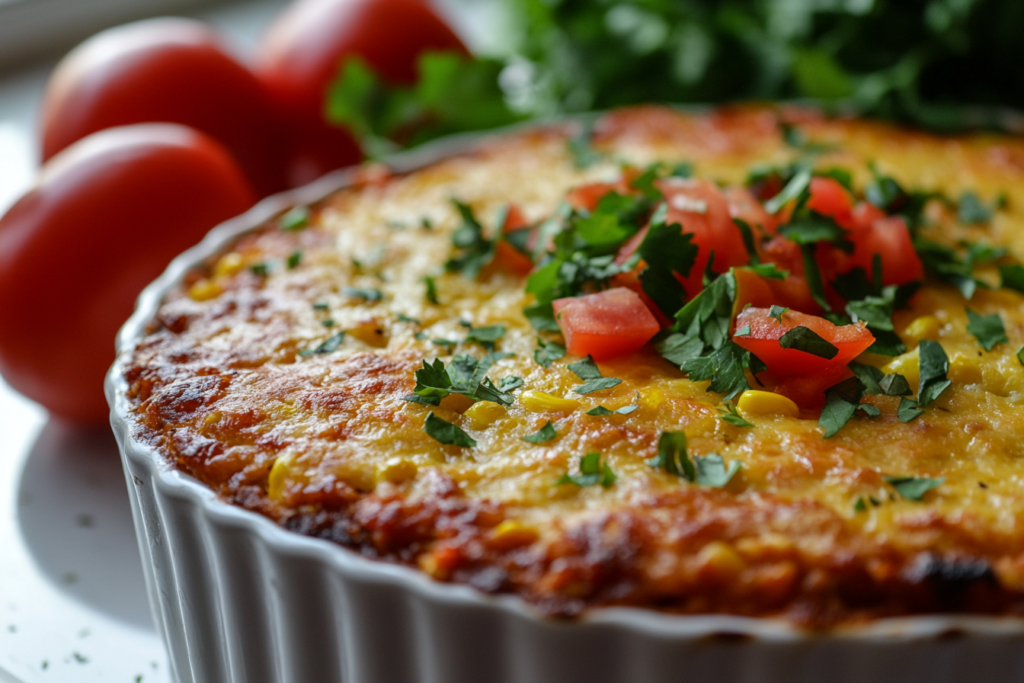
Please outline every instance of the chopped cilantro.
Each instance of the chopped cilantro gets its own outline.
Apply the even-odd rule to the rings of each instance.
[[[289,270],[293,270],[301,263],[302,257],[302,251],[296,250],[289,255],[286,260],[286,265]]]
[[[609,465],[601,462],[600,453],[592,452],[581,457],[578,475],[564,474],[554,485],[560,485],[570,483],[583,487],[598,484],[605,488],[612,486],[617,481],[617,477]]]
[[[869,404],[860,404],[865,390],[864,384],[856,377],[852,377],[832,387],[825,392],[826,402],[819,420],[819,425],[824,431],[824,438],[829,438],[833,436],[859,411],[864,413],[870,417],[875,417],[881,413],[876,406]]]
[[[397,314],[397,321],[411,323],[416,325],[420,325],[421,321],[401,313]]]
[[[312,307],[316,311],[328,311],[330,307],[328,303],[324,302],[315,302]]]
[[[379,289],[367,288],[343,287],[342,292],[345,295],[354,298],[359,298],[369,302],[381,301],[382,295]]]
[[[958,202],[958,219],[960,223],[967,225],[988,223],[1000,206],[998,199],[992,206],[985,204],[973,191],[964,191],[961,195]]]
[[[705,456],[695,456],[694,460],[696,472],[696,481],[698,485],[714,488],[720,488],[726,486],[733,477],[741,468],[741,463],[734,459],[727,467],[722,457],[714,452]]]
[[[746,337],[751,335],[751,329],[749,324],[735,331],[734,335],[733,333],[733,337]]]
[[[261,262],[250,265],[249,270],[255,275],[259,277],[267,277],[269,274],[269,264]]]
[[[684,432],[662,432],[658,442],[658,452],[656,457],[647,461],[648,465],[658,468],[678,477],[699,485],[719,488],[726,485],[741,467],[739,461],[733,461],[727,468],[721,456],[713,453],[706,456],[695,456],[692,462],[687,452],[687,439]]]
[[[299,352],[299,356],[311,356],[315,354],[326,354],[335,352],[338,349],[345,337],[345,332],[342,331],[335,334],[325,341],[313,349],[307,349]]]
[[[897,374],[890,374],[884,376],[879,383],[879,387],[884,394],[888,396],[910,396],[913,392],[907,380],[903,375]]]
[[[415,371],[416,383],[413,394],[405,397],[407,401],[429,405],[438,406],[442,399],[453,393],[461,394],[475,401],[491,401],[508,407],[515,399],[507,390],[496,387],[486,375],[493,362],[493,357],[487,356],[479,360],[468,354],[460,354],[455,356],[447,368],[440,359],[435,359],[432,364],[424,360],[422,369]]]
[[[500,324],[483,327],[470,327],[468,334],[465,341],[478,343],[488,350],[493,350],[497,341],[499,341],[505,334],[507,329],[505,325]]]
[[[790,201],[797,199],[807,191],[809,186],[812,175],[811,171],[805,168],[796,173],[776,196],[765,202],[764,207],[767,212],[771,214],[775,214]]]
[[[810,211],[808,216],[793,221],[779,228],[778,232],[789,240],[800,245],[807,245],[825,242],[843,244],[846,239],[847,232],[832,219]]]
[[[438,346],[443,346],[450,349],[458,346],[459,341],[440,338],[431,339],[431,343]]]
[[[1018,292],[1024,293],[1024,268],[1019,264],[999,264],[1001,287],[1011,289]]]
[[[468,279],[475,279],[483,268],[493,259],[496,247],[496,241],[487,239],[484,235],[483,227],[477,219],[469,206],[455,199],[451,199],[463,221],[452,235],[452,242],[456,250],[456,255],[449,259],[444,266],[448,272],[459,272]]]
[[[755,242],[753,232],[750,226],[746,221],[734,217],[733,221],[740,231],[743,242],[748,254],[749,262],[755,265],[760,264],[760,259]]]
[[[906,423],[910,422],[924,413],[923,409],[919,407],[917,402],[913,400],[905,398],[901,398],[897,411],[897,416],[900,421]]]
[[[614,410],[609,409],[603,406],[598,406],[586,412],[586,414],[593,416],[606,416],[615,414],[622,415],[629,415],[640,407],[634,403]]]
[[[1024,366],[1024,347],[1023,345],[1019,351],[1018,351],[1016,355],[1018,359],[1022,366]]]
[[[779,340],[779,345],[784,349],[793,349],[805,352],[826,359],[833,359],[838,353],[838,348],[807,327],[801,325],[788,330]]]
[[[296,206],[281,216],[278,224],[280,229],[287,232],[298,231],[308,227],[309,224],[310,212],[308,208],[304,206]]]
[[[536,444],[548,442],[557,437],[557,432],[549,419],[544,426],[542,426],[537,432],[520,438],[525,441]]]
[[[1003,321],[999,314],[983,315],[977,313],[968,307],[966,311],[969,322],[966,330],[974,336],[985,351],[991,351],[997,344],[1009,342]]]
[[[525,383],[522,378],[514,376],[507,376],[500,380],[497,385],[497,389],[499,392],[506,393],[518,388],[522,387]]]
[[[926,270],[940,280],[957,288],[966,299],[971,299],[979,286],[984,287],[985,283],[976,278],[973,274],[974,261],[969,252],[966,257],[961,257],[953,248],[927,240],[919,238],[914,241],[914,247]]]
[[[907,500],[921,502],[923,499],[924,494],[931,490],[940,486],[945,482],[945,478],[922,478],[910,476],[883,476],[884,480],[895,488],[902,498]]]
[[[321,321],[321,323],[324,327],[329,328],[333,327],[337,323],[332,319],[325,319]]]
[[[543,367],[548,368],[553,361],[563,358],[566,354],[566,349],[562,345],[539,338],[536,338],[539,348],[535,350],[533,356],[536,362]]]
[[[782,318],[785,313],[790,310],[788,307],[783,307],[773,304],[769,309],[768,317],[774,318],[777,322],[782,323]]]
[[[438,417],[431,411],[426,417],[423,429],[426,434],[442,444],[451,445],[466,448],[473,448],[477,447],[477,442],[458,426]]]
[[[589,355],[581,360],[567,366],[573,373],[577,375],[580,379],[585,380],[583,384],[573,390],[579,394],[587,394],[611,388],[620,384],[622,380],[615,378],[607,378],[602,376],[597,365]]]
[[[734,426],[741,427],[753,427],[754,425],[741,416],[733,403],[727,401],[723,403],[724,408],[718,408],[717,411],[721,420]]]
[[[918,397],[918,404],[922,407],[926,407],[953,383],[947,377],[949,366],[948,356],[940,344],[929,340],[921,340],[919,347],[919,367],[920,387]]]
[[[436,282],[436,278],[431,276],[425,276],[423,279],[425,286],[425,297],[427,301],[435,305],[439,304]]]

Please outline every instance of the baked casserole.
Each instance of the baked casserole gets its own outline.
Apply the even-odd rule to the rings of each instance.
[[[1024,378],[1024,142],[1004,137],[945,138],[788,107],[747,107],[698,113],[647,107],[611,112],[586,125],[566,124],[510,132],[406,174],[368,166],[355,183],[310,206],[296,206],[235,240],[167,294],[148,330],[122,360],[133,437],[232,504],[259,513],[294,533],[327,539],[378,560],[417,567],[435,579],[518,596],[548,615],[572,616],[597,606],[632,606],[672,613],[778,617],[813,629],[861,623],[882,617],[939,612],[1017,614],[1024,610],[1024,448],[1019,437]]]

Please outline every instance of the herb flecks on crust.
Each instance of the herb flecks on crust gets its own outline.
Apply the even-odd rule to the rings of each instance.
[[[932,140],[872,125],[753,109],[689,116],[662,108],[606,115],[585,137],[594,154],[578,169],[562,129],[522,132],[404,176],[381,175],[306,208],[297,228],[280,219],[233,242],[171,293],[126,368],[137,436],[224,499],[268,516],[290,530],[335,541],[370,557],[416,566],[435,578],[518,595],[552,615],[572,615],[593,606],[621,604],[675,612],[778,616],[815,627],[928,611],[1012,612],[1024,610],[1024,533],[1014,521],[1024,516],[1019,480],[1024,312],[1017,234],[1024,230],[1014,141]],[[596,309],[622,324],[612,344],[587,323]],[[892,267],[885,248],[918,256],[920,268]],[[779,116],[801,135],[799,148],[787,145]],[[957,150],[957,172],[943,173],[951,148]],[[949,179],[917,193],[920,177]]]

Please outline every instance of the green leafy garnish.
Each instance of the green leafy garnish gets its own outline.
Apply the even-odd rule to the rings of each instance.
[[[883,476],[884,480],[895,488],[902,498],[907,500],[919,502],[923,500],[924,494],[931,490],[940,486],[945,482],[945,478],[922,478],[910,476]]]
[[[870,417],[876,417],[881,413],[875,405],[860,403],[865,390],[865,386],[858,377],[851,377],[825,391],[826,402],[818,423],[824,431],[824,438],[829,438],[833,436],[859,411]]]
[[[477,447],[477,442],[458,426],[436,416],[433,412],[429,412],[424,423],[424,432],[437,441],[443,444],[467,448],[473,448]]]
[[[279,229],[288,232],[299,231],[309,226],[310,210],[304,206],[296,206],[281,216],[278,222]]]
[[[515,398],[505,389],[494,385],[486,375],[494,360],[490,354],[479,360],[468,354],[458,354],[447,367],[439,358],[430,363],[423,361],[423,367],[415,372],[416,383],[413,394],[405,397],[406,401],[436,406],[440,404],[441,400],[453,393],[461,394],[475,401],[490,401],[506,406],[511,406]]]
[[[289,255],[286,260],[286,265],[289,270],[293,270],[301,263],[302,257],[302,251],[296,250]]]
[[[539,348],[534,351],[534,358],[536,362],[544,368],[548,368],[553,361],[563,358],[566,354],[566,349],[562,345],[539,338],[536,338]]]
[[[456,250],[456,255],[449,259],[444,266],[448,272],[461,272],[463,276],[469,279],[475,279],[483,268],[493,259],[496,247],[496,241],[488,239],[484,236],[484,229],[469,206],[455,199],[451,199],[461,217],[462,222],[452,235],[452,243]]]
[[[398,321],[403,322],[411,323],[416,325],[420,325],[421,321],[401,313],[399,313],[396,317]]]
[[[425,276],[423,279],[425,286],[425,297],[427,301],[435,305],[439,304],[436,282],[436,278],[431,276]]]
[[[269,274],[269,264],[260,262],[250,265],[249,269],[255,276],[266,278]]]
[[[597,365],[594,361],[590,355],[581,360],[567,366],[571,371],[584,381],[584,384],[574,389],[574,392],[580,394],[587,394],[606,389],[616,386],[622,382],[620,379],[603,377]]]
[[[493,350],[496,344],[506,333],[506,326],[501,324],[482,327],[470,327],[465,341],[478,343],[488,350]]]
[[[345,332],[338,332],[313,349],[300,350],[298,355],[307,357],[316,354],[322,354],[333,353],[338,349],[345,337]]]
[[[777,213],[784,206],[789,202],[800,197],[800,196],[807,192],[812,176],[810,169],[802,169],[792,177],[779,194],[765,202],[764,207],[767,212],[771,214]]]
[[[947,377],[949,366],[948,357],[941,345],[937,342],[922,339],[919,346],[919,369],[920,385],[918,397],[918,404],[922,407],[926,407],[941,395],[952,383]]]
[[[593,416],[606,416],[615,414],[622,415],[629,415],[640,407],[634,403],[614,410],[609,409],[603,406],[598,406],[586,412],[586,414]]]
[[[727,401],[723,403],[724,408],[716,408],[721,420],[734,426],[741,427],[753,427],[754,425],[741,416],[733,403]]]
[[[882,393],[889,396],[907,396],[912,395],[913,391],[905,377],[899,374],[890,374],[883,377],[879,384]]]
[[[537,432],[520,438],[525,441],[536,444],[545,443],[557,437],[557,432],[549,419],[544,426],[542,426]]]
[[[345,295],[354,298],[359,298],[369,302],[381,301],[382,295],[379,289],[367,288],[343,287],[341,292]]]
[[[525,383],[522,378],[514,376],[507,376],[500,380],[497,385],[497,389],[499,392],[506,393],[518,388],[522,387]]]
[[[600,453],[592,452],[581,457],[579,468],[579,474],[575,475],[567,473],[554,483],[560,485],[570,483],[583,487],[598,484],[605,488],[609,488],[617,481],[617,477],[611,468],[606,462],[602,463]]]
[[[977,313],[970,308],[966,308],[966,313],[969,321],[966,330],[974,336],[985,351],[991,351],[997,344],[1009,342],[1003,321],[999,314],[983,315]]]
[[[656,457],[645,462],[650,466],[661,469],[670,474],[699,485],[717,488],[724,487],[741,467],[741,463],[733,460],[727,468],[721,455],[712,453],[705,456],[695,456],[692,462],[687,452],[687,439],[684,432],[662,432],[658,442],[658,452]]]
[[[783,307],[772,304],[769,310],[768,316],[775,319],[777,322],[782,323],[782,318],[785,313],[790,310],[788,307]]]
[[[838,348],[807,327],[802,325],[789,329],[779,340],[779,345],[785,349],[794,349],[827,359],[833,359],[838,353]]]
[[[1011,289],[1018,292],[1024,293],[1024,268],[1019,264],[999,264],[1001,287]]]
[[[966,191],[962,193],[958,202],[958,219],[960,223],[967,225],[987,223],[990,222],[994,214],[1001,206],[1002,202],[998,200],[991,206],[981,201],[973,191]]]
[[[897,411],[897,417],[902,422],[907,423],[915,419],[925,412],[920,407],[916,401],[905,398],[901,398]]]
[[[1024,364],[1024,347],[1022,347],[1017,353],[1016,355],[1019,361],[1023,366]]]

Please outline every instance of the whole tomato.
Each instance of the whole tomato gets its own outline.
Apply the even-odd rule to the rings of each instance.
[[[325,96],[345,57],[357,55],[386,79],[396,84],[412,84],[417,78],[416,64],[419,53],[428,50],[453,50],[469,54],[461,40],[424,0],[298,0],[273,23],[262,41],[256,70],[289,124],[291,135],[291,152],[287,163],[288,181],[293,186],[304,184],[327,172],[360,161],[361,155],[355,140],[344,130],[327,124],[324,118]]]
[[[219,140],[231,151],[261,196],[284,189],[284,143],[274,106],[258,78],[223,49],[216,33],[202,22],[175,18],[161,18],[124,25],[99,33],[72,50],[58,65],[46,88],[42,113],[42,149],[44,161],[86,135],[114,126],[153,122],[177,123],[193,127]]]
[[[0,372],[12,387],[62,417],[79,422],[102,422],[109,415],[103,393],[103,376],[113,360],[115,333],[132,312],[135,299],[144,286],[157,277],[173,257],[201,239],[213,226],[248,209],[256,198],[247,180],[225,148],[211,138],[192,129],[172,124],[144,124],[103,130],[76,143],[46,163],[36,186],[20,199],[0,221]]]

